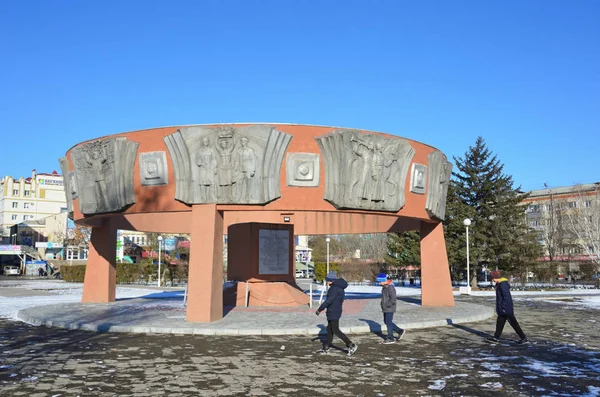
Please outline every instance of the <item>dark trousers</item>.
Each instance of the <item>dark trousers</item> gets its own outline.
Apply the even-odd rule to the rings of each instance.
[[[325,347],[329,347],[332,343],[334,334],[338,337],[344,342],[347,347],[353,344],[349,339],[339,328],[339,320],[328,320],[327,333],[327,338],[326,342]]]
[[[391,340],[393,339],[393,333],[394,331],[398,333],[399,336],[402,332],[402,331],[394,322],[393,324],[393,319],[394,313],[392,312],[387,312],[389,313],[384,312],[383,314],[384,318],[384,322],[387,328],[387,338]]]
[[[521,339],[526,339],[526,337],[513,313],[512,315],[498,315],[497,319],[496,330],[494,337],[498,339],[501,335],[503,331],[507,319],[509,323]]]

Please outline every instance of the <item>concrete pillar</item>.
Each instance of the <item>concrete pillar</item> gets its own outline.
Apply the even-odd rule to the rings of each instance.
[[[191,322],[211,322],[223,318],[223,214],[217,210],[215,204],[192,205],[190,257],[188,280],[188,299],[186,319]]]
[[[421,244],[421,274],[422,306],[454,306],[454,302],[448,260],[444,236],[443,226],[441,222],[436,224],[421,222],[420,232]]]
[[[88,257],[84,282],[82,301],[84,303],[99,303],[114,302],[116,293],[116,234],[117,230],[110,218],[106,218],[101,227],[96,227],[92,228]]]

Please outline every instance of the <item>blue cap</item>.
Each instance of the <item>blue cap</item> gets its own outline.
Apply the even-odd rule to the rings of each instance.
[[[376,280],[376,281],[380,283],[382,282],[386,282],[388,279],[386,274],[385,273],[381,273],[377,275]]]

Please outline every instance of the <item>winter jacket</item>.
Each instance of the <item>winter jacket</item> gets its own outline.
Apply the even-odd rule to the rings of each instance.
[[[498,315],[513,315],[514,311],[512,297],[510,291],[510,286],[506,278],[500,278],[496,285],[496,311]]]
[[[326,315],[328,320],[340,320],[342,313],[342,305],[345,298],[345,289],[347,288],[348,284],[342,277],[333,281],[329,287],[327,295],[327,299],[322,303],[318,310],[320,312],[327,309]]]
[[[381,308],[384,313],[392,313],[396,311],[396,291],[394,285],[391,283],[382,287]]]

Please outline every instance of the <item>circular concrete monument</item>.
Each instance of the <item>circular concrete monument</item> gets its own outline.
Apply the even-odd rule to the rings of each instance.
[[[68,205],[75,221],[93,228],[84,285],[83,302],[110,302],[115,300],[116,234],[118,229],[165,233],[186,233],[191,235],[187,321],[209,322],[223,317],[223,235],[228,234],[228,280],[236,281],[240,291],[249,285],[251,305],[304,305],[309,298],[294,283],[293,235],[377,233],[419,230],[421,237],[422,304],[428,306],[454,306],[442,224],[451,169],[444,153],[426,144],[392,135],[355,129],[291,124],[243,124],[165,127],[118,134],[76,144],[60,161],[65,180]]]

